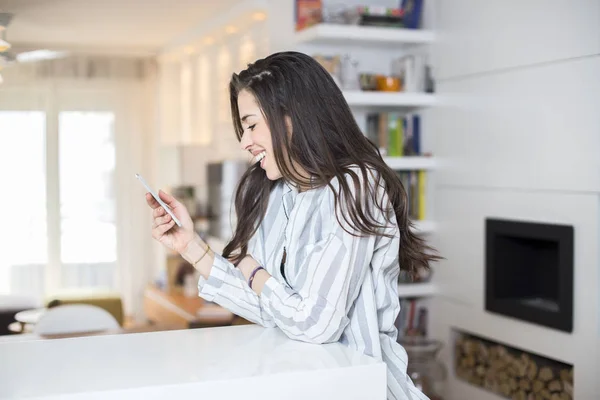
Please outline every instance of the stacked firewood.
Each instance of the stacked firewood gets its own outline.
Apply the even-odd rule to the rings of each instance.
[[[470,383],[484,388],[510,399],[519,400],[573,400],[573,367],[559,362],[528,354],[521,351],[485,341],[466,335],[458,335],[455,345],[455,370],[458,377]]]

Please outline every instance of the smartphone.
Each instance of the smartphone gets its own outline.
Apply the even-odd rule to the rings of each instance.
[[[167,204],[162,201],[158,195],[154,192],[143,178],[141,175],[136,173],[135,175],[138,180],[142,183],[147,190],[154,198],[166,211],[172,218],[175,223],[178,227],[182,227],[181,223],[171,210],[171,209]]]

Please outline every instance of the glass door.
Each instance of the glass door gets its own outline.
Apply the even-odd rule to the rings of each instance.
[[[0,294],[14,294],[39,296],[43,292],[45,284],[45,274],[48,257],[46,174],[46,114],[41,111],[0,110],[0,137],[2,141],[0,148],[0,185],[3,194],[0,198],[0,208],[3,212],[0,234]]]
[[[103,287],[112,288],[115,284],[117,261],[117,245],[115,167],[116,154],[114,128],[115,113],[104,111],[61,111],[59,115],[59,152],[61,283],[62,288],[81,287]]]

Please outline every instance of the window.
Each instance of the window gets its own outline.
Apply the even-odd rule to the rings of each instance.
[[[3,212],[3,227],[0,231],[0,294],[16,294],[42,296],[46,288],[95,287],[115,288],[117,262],[117,232],[116,219],[114,114],[110,112],[89,112],[67,111],[58,113],[58,133],[50,134],[51,125],[46,120],[52,117],[40,111],[0,111],[0,134],[4,141],[0,149],[0,184],[4,194],[0,199],[0,206]]]
[[[12,288],[25,288],[38,293],[43,289],[43,266],[48,262],[47,235],[45,144],[45,113],[38,111],[0,111],[0,134],[2,141],[0,148],[0,183],[3,194],[0,198],[0,208],[3,212],[3,227],[0,231],[0,242],[2,246],[0,253],[0,294],[10,293]]]
[[[113,286],[114,276],[116,271],[117,251],[115,207],[116,203],[114,186],[115,159],[114,114],[106,112],[62,112],[59,116],[59,160],[61,247],[62,287],[79,286]]]

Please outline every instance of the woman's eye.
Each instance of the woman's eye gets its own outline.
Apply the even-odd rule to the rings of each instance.
[[[256,125],[257,124],[254,124],[250,126],[247,128],[251,131],[253,131]]]

